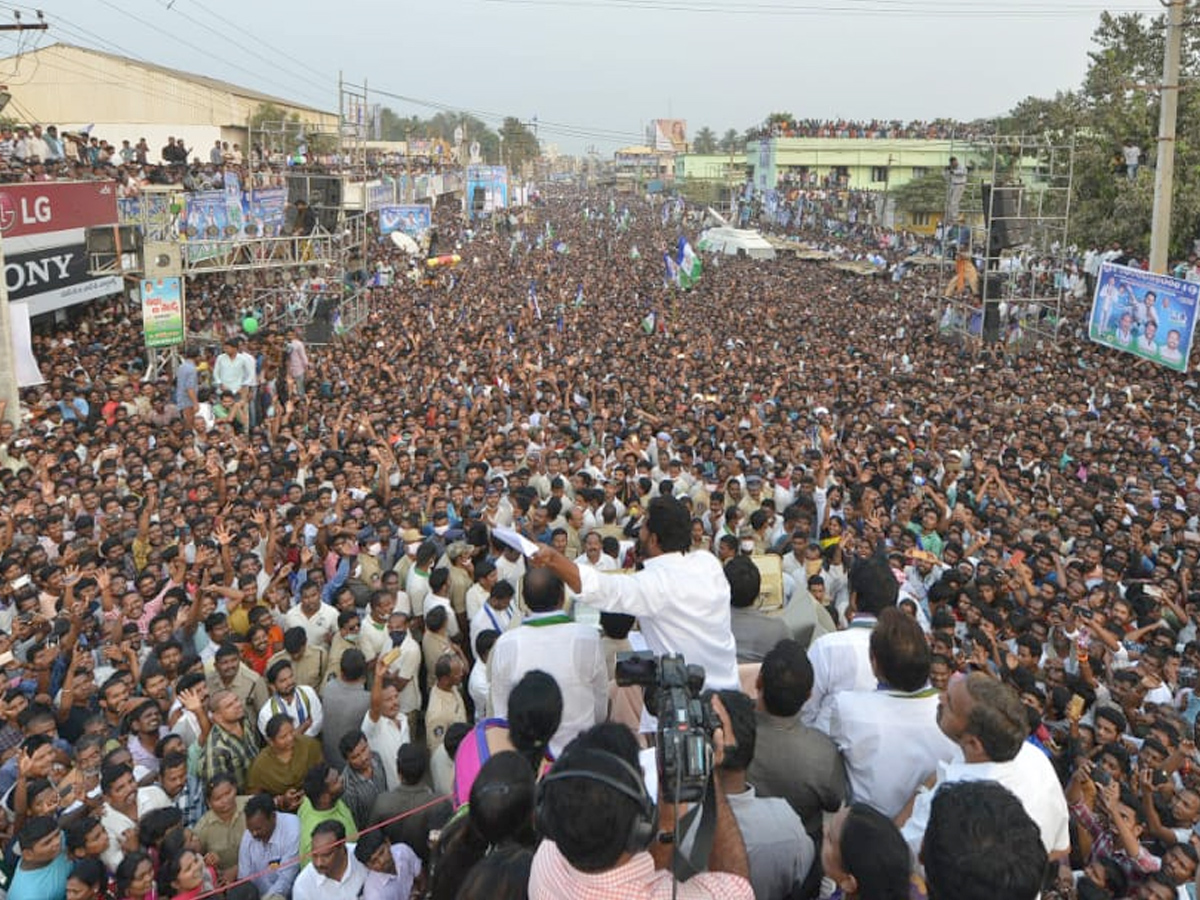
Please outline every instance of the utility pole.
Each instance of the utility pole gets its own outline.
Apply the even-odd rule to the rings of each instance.
[[[0,239],[0,400],[4,405],[4,418],[16,427],[20,424],[21,416],[19,390],[15,367],[15,359],[7,283],[2,274],[4,270],[4,255],[2,241]],[[37,23],[21,23],[19,12],[14,12],[14,23],[0,24],[0,32],[46,31],[49,25],[43,20],[43,15],[39,10]]]
[[[1180,78],[1181,52],[1185,6],[1185,0],[1169,0],[1165,45],[1163,76],[1160,92],[1160,120],[1157,153],[1149,267],[1152,272],[1165,274],[1167,270],[1173,195],[1173,176],[1176,142],[1176,125]]]

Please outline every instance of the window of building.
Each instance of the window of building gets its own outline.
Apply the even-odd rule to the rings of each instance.
[[[871,181],[877,183],[888,181],[888,168],[885,166],[873,166],[871,170]]]
[[[925,212],[914,212],[911,216],[912,221],[911,224],[915,226],[929,226],[932,222],[931,213]]]
[[[929,173],[928,167],[920,166],[921,167],[915,166],[912,169],[912,178],[915,179],[926,177]]]

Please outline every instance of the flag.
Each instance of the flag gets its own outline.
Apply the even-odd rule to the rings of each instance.
[[[657,313],[652,309],[641,321],[641,327],[644,333],[648,335],[653,334],[656,328],[657,322]]]
[[[678,272],[677,284],[683,289],[690,289],[700,278],[702,266],[700,258],[696,255],[686,237],[681,236],[678,241],[676,260]]]
[[[640,253],[636,245],[633,245],[630,252],[630,259],[635,260],[640,259]]]
[[[565,322],[563,313],[560,307],[557,315],[556,322],[556,331],[560,333],[564,332],[565,328]]]
[[[673,283],[679,286],[679,267],[677,263],[670,253],[664,252],[663,257],[665,268],[665,279],[664,283]]]
[[[512,324],[510,321],[506,326],[506,334],[510,345],[514,343],[515,339],[514,329]]]
[[[534,312],[539,321],[542,317],[542,315],[537,297],[536,280],[531,280],[529,288],[528,298],[530,307]]]
[[[577,307],[584,305],[584,291],[582,283],[579,283],[575,297],[574,304]]]

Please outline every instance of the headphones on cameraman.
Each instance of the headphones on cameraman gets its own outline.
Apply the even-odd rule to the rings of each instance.
[[[592,781],[603,785],[634,801],[637,805],[637,811],[632,821],[625,843],[625,850],[633,855],[648,848],[657,835],[659,818],[656,803],[646,790],[641,772],[620,756],[602,749],[582,748],[565,754],[555,764],[550,773],[538,783],[535,804],[535,816],[538,830],[547,839],[556,840],[556,824],[546,801],[547,790],[552,783],[574,779]],[[627,784],[605,773],[584,767],[563,770],[559,767],[584,761],[588,759],[602,760],[615,766],[630,777]]]

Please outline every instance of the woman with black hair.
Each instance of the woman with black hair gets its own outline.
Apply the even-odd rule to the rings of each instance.
[[[562,693],[553,677],[537,669],[526,673],[514,687],[508,700],[508,719],[492,718],[481,720],[462,741],[455,756],[454,804],[456,808],[462,805],[470,795],[473,782],[489,759],[499,753],[514,751],[527,761],[531,770],[539,779],[554,761],[548,744],[561,723],[563,705]]]
[[[443,830],[434,851],[431,868],[431,900],[454,900],[472,867],[502,846],[534,847],[538,839],[533,820],[536,785],[532,768],[518,753],[507,751],[494,756],[484,764],[471,788],[469,802]]]
[[[821,857],[825,876],[836,883],[837,889],[833,896],[839,900],[909,900],[911,889],[911,865],[908,847],[895,824],[885,816],[866,804],[858,803],[840,810],[825,829]]]

